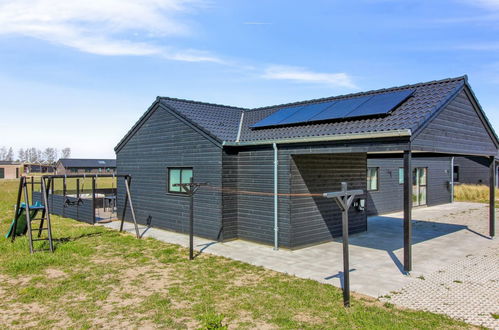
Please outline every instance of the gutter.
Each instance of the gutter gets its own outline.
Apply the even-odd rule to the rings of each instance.
[[[240,139],[242,128],[244,117],[244,111],[242,111],[240,119],[240,121],[237,134],[236,141],[237,142],[241,141],[240,140]]]
[[[339,141],[349,140],[382,138],[405,137],[410,137],[412,134],[410,129],[400,129],[402,130],[382,131],[378,132],[358,133],[328,135],[311,137],[291,138],[273,139],[250,141],[235,142],[225,141],[222,142],[222,146],[243,146],[266,145],[282,144],[305,143],[316,142]]]
[[[278,241],[278,233],[279,229],[278,224],[278,151],[277,144],[273,142],[274,156],[274,250],[278,250],[279,246]]]

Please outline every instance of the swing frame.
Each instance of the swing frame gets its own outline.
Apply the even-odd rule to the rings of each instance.
[[[120,232],[122,232],[124,224],[127,208],[130,208],[130,211],[134,225],[136,236],[139,240],[141,238],[132,202],[130,189],[132,177],[127,174],[84,174],[44,175],[40,177],[43,179],[47,178],[52,180],[55,179],[63,179],[63,193],[66,197],[66,179],[71,178],[92,178],[92,199],[95,206],[96,196],[95,192],[96,186],[96,178],[123,178],[125,185],[125,198],[120,227]],[[95,225],[95,211],[93,214],[93,222]],[[78,189],[79,191],[79,184]]]

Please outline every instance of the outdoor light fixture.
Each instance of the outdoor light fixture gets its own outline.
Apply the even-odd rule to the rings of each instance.
[[[365,210],[365,206],[366,200],[365,198],[360,198],[354,202],[354,207],[359,211],[363,211]]]

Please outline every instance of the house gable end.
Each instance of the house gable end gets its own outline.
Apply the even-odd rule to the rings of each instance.
[[[424,151],[476,155],[493,155],[497,154],[498,143],[494,133],[490,125],[475,100],[469,88],[465,86],[446,104],[421,129],[416,131],[412,138],[412,149]]]

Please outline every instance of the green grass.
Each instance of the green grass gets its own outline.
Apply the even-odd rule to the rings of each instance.
[[[202,254],[192,261],[188,261],[188,251],[182,247],[149,239],[138,240],[130,235],[53,216],[53,235],[57,240],[55,253],[29,254],[26,238],[22,237],[13,243],[0,237],[0,309],[2,313],[2,328],[20,327],[39,328],[92,328],[105,326],[119,328],[158,327],[178,329],[189,328],[217,329],[236,328],[250,329],[264,327],[292,329],[342,328],[397,329],[469,328],[466,324],[432,313],[397,308],[388,302],[384,304],[374,299],[353,295],[351,308],[345,309],[342,305],[342,295],[340,290],[332,286],[279,273],[220,257]],[[17,191],[17,181],[0,181],[0,232],[5,233],[12,217],[12,209]]]

